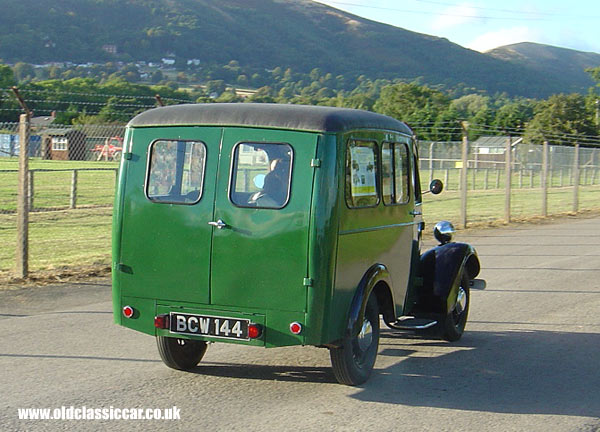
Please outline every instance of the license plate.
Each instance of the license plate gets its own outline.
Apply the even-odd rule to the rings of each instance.
[[[170,312],[170,324],[169,328],[171,333],[208,336],[226,339],[244,340],[248,340],[248,330],[249,320],[225,317],[189,314]]]

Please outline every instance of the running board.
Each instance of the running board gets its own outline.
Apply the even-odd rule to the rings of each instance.
[[[390,327],[395,329],[402,330],[424,330],[430,328],[434,326],[438,323],[436,320],[432,320],[427,318],[417,318],[409,316],[404,316],[399,318],[397,322],[389,324]]]
[[[484,290],[486,287],[486,281],[482,279],[471,279],[469,285],[470,289],[480,290]]]

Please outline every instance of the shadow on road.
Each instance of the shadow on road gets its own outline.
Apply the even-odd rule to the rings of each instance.
[[[221,377],[260,380],[275,381],[298,382],[325,383],[337,383],[330,367],[279,366],[248,364],[222,363],[211,362],[201,363],[192,372],[202,375]]]
[[[412,406],[420,406],[500,413],[570,415],[597,417],[600,413],[600,375],[597,368],[600,363],[600,334],[518,330],[496,332],[468,331],[460,342],[451,344],[441,341],[404,339],[390,331],[382,331],[380,355],[399,357],[397,362],[384,369],[379,369],[367,384],[352,397],[363,401]]]

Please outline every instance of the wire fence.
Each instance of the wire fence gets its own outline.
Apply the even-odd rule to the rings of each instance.
[[[110,261],[110,232],[115,186],[125,127],[121,125],[57,125],[32,123],[29,131],[27,184],[28,228],[27,256],[29,271],[58,273],[70,268],[95,268],[108,266]],[[19,123],[1,123],[0,128],[0,245],[0,277],[8,277],[14,273],[19,255],[18,206],[19,158],[21,151]]]
[[[536,145],[524,142],[522,135],[507,136],[491,130],[495,135],[479,135],[476,139],[457,142],[419,142],[421,182],[424,190],[432,179],[439,178],[445,183],[445,192],[438,196],[424,195],[424,211],[427,222],[431,224],[442,219],[452,220],[460,227],[473,223],[535,217],[570,212],[600,209],[600,143],[585,141],[581,145],[571,137],[565,137],[566,145]],[[27,254],[29,272],[59,272],[65,269],[109,266],[112,208],[118,165],[122,150],[125,127],[121,125],[55,125],[49,119],[47,124],[32,122],[28,142],[29,165],[26,197],[29,210],[27,223],[29,228]],[[19,260],[18,199],[20,140],[18,123],[0,123],[0,245],[0,278],[13,276]]]

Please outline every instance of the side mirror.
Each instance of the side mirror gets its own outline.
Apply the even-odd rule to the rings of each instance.
[[[443,188],[443,183],[442,181],[438,179],[433,179],[429,186],[429,190],[432,194],[436,195],[442,192]]]
[[[453,234],[456,232],[452,224],[448,221],[440,221],[435,225],[434,230],[434,237],[439,241],[441,245],[451,242]]]

